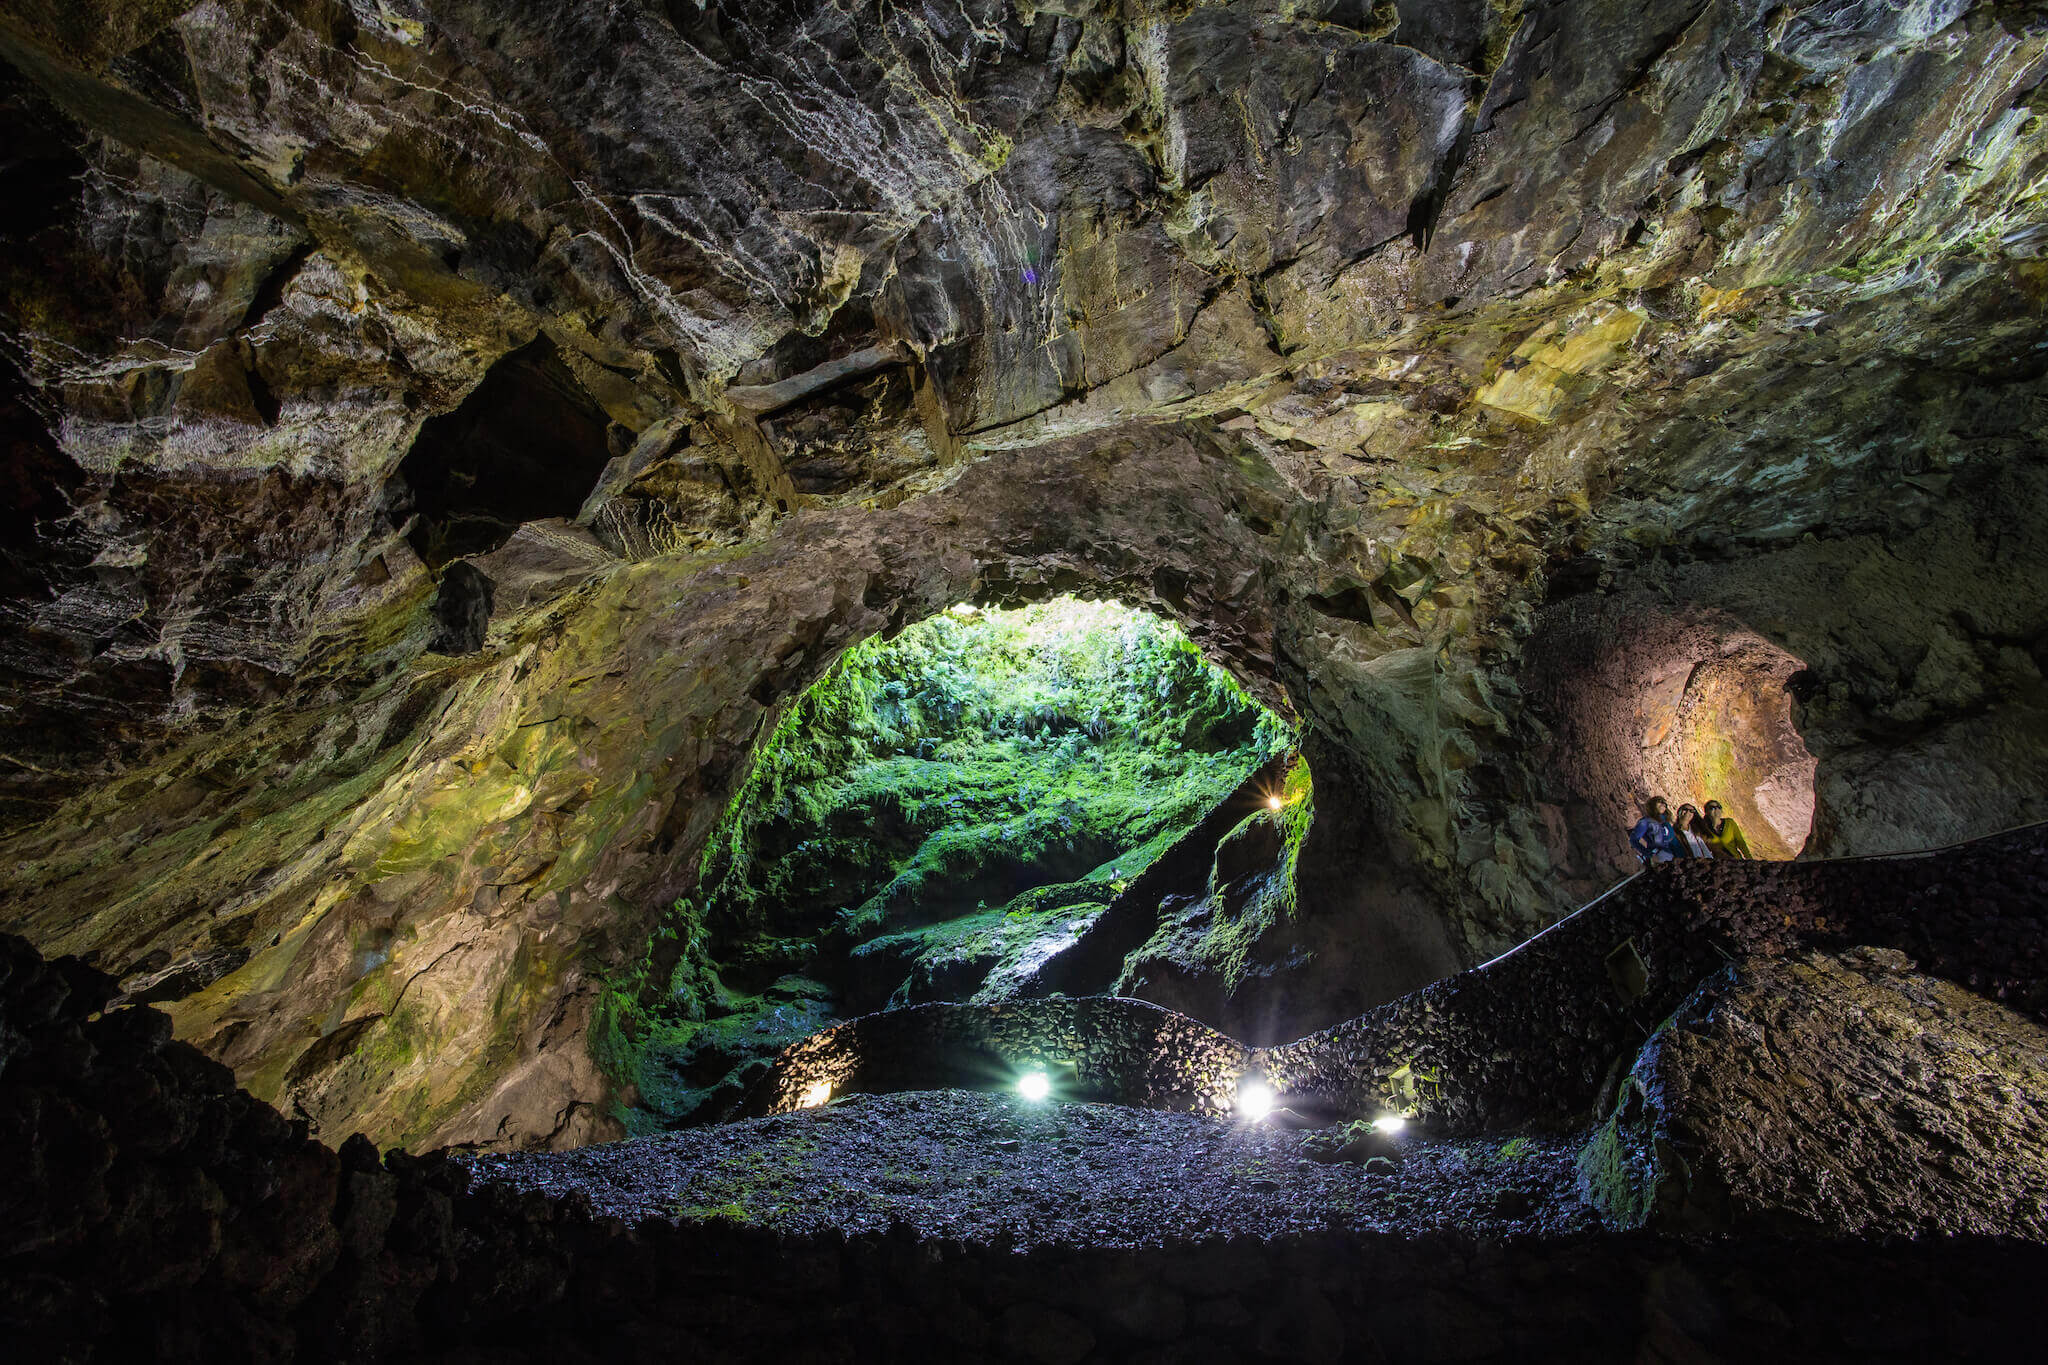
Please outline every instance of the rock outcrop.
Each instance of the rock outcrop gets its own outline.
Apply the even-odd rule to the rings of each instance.
[[[2010,1233],[2037,1238],[2048,1230],[2043,1201],[2048,1185],[2037,1096],[2048,1079],[2048,1029],[1951,983],[1917,975],[1909,958],[1893,950],[1863,949],[1775,961],[1748,961],[1703,986],[1653,1037],[1636,1061],[1613,1117],[1581,1157],[1589,1184],[1617,1223],[1701,1230],[1733,1227],[1870,1237]]]

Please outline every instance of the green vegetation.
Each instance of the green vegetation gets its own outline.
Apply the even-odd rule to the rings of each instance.
[[[1143,862],[1120,856],[1193,823],[1260,761],[1287,743],[1286,729],[1203,657],[1179,630],[1154,617],[1116,606],[1064,600],[1010,612],[946,613],[897,636],[856,646],[781,718],[706,855],[701,896],[707,922],[722,932],[767,937],[835,931],[851,939],[1003,904],[1017,893],[1050,882],[1131,875]]]
[[[1640,1227],[1647,1221],[1654,1202],[1654,1191],[1634,1160],[1618,1114],[1600,1127],[1577,1155],[1576,1166],[1586,1196],[1613,1225],[1626,1230]]]
[[[1213,976],[1231,991],[1260,969],[1262,945],[1270,945],[1297,912],[1297,867],[1302,846],[1314,821],[1313,785],[1307,763],[1298,757],[1290,768],[1283,789],[1272,794],[1281,804],[1246,815],[1217,845],[1204,899],[1182,907],[1161,923],[1150,941],[1126,962],[1127,979],[1155,964],[1168,964],[1184,974]]]
[[[616,983],[599,1018],[598,1060],[640,1095],[633,1128],[670,1126],[745,1085],[751,1065],[835,1018],[896,1000],[961,999],[1001,988],[1005,971],[1084,929],[1123,885],[1292,738],[1287,725],[1247,695],[1169,622],[1115,605],[1063,599],[1007,612],[959,607],[894,636],[857,645],[779,717],[708,847],[697,892],[673,907],[638,979]]]

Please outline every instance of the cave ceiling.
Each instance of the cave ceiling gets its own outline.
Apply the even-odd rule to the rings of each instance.
[[[0,14],[0,291],[7,526],[0,572],[0,890],[8,926],[109,969],[198,962],[177,1025],[268,1099],[303,1093],[380,1137],[541,1144],[601,1134],[603,1085],[584,1037],[602,974],[640,953],[657,908],[679,894],[767,716],[855,641],[966,601],[1109,594],[1170,614],[1256,693],[1302,720],[1325,826],[1379,852],[1372,876],[1302,873],[1329,922],[1290,947],[1405,989],[1513,942],[1612,870],[1589,842],[1633,796],[1544,761],[1545,745],[1599,730],[1570,659],[1613,645],[1597,686],[1754,647],[1803,670],[1795,719],[1815,759],[1815,851],[1913,846],[2045,816],[2048,474],[2039,453],[2048,374],[2048,8],[1964,0],[1306,0],[546,3],[541,0],[32,0]]]

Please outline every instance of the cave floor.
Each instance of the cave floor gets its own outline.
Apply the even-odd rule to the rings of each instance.
[[[801,1236],[836,1230],[852,1235],[907,1227],[921,1238],[1032,1247],[1154,1247],[1218,1238],[1279,1238],[1324,1231],[1389,1236],[1459,1235],[1488,1240],[1565,1236],[1597,1229],[1599,1217],[1581,1195],[1572,1162],[1577,1140],[1536,1137],[1445,1141],[1404,1134],[1392,1168],[1313,1160],[1305,1132],[1196,1115],[1081,1102],[1030,1103],[1006,1093],[945,1090],[847,1097],[827,1107],[556,1153],[492,1154],[468,1158],[476,1180],[559,1197],[585,1193],[597,1215],[626,1221],[736,1222]]]

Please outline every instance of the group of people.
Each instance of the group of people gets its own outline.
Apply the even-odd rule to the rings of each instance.
[[[1674,819],[1668,802],[1661,796],[1651,798],[1644,807],[1644,815],[1630,831],[1629,843],[1644,866],[1685,858],[1723,858],[1750,859],[1754,856],[1735,821],[1724,816],[1721,802],[1710,800],[1700,810],[1689,804],[1681,804]]]

